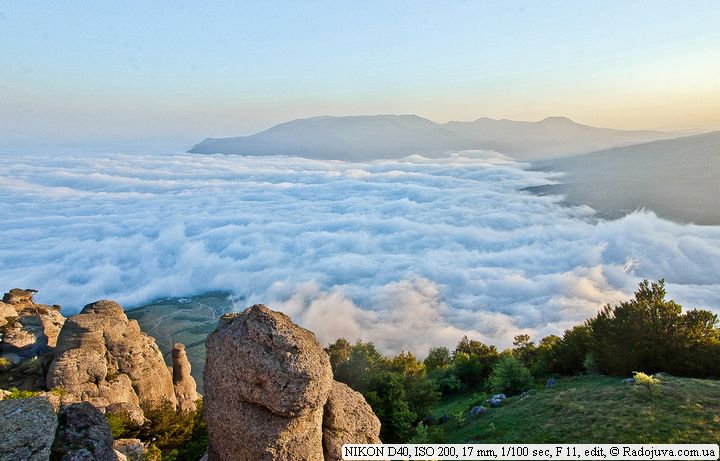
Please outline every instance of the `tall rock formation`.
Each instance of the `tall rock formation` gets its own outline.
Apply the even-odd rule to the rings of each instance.
[[[57,340],[54,359],[49,368],[47,376],[48,388],[61,387],[71,401],[86,401],[103,410],[118,403],[132,414],[141,415],[140,406],[154,405],[166,400],[176,406],[176,400],[172,377],[165,364],[162,355],[153,338],[141,332],[136,320],[128,320],[121,306],[112,301],[102,300],[85,306],[81,312],[66,321]]]
[[[185,412],[197,410],[196,400],[200,397],[197,392],[195,379],[190,375],[191,367],[186,354],[184,345],[180,343],[176,343],[173,347],[172,352],[172,369],[173,383],[178,406],[178,410]]]
[[[207,355],[204,376],[205,392],[203,410],[209,433],[209,461],[250,460],[313,460],[336,459],[337,443],[379,443],[379,423],[362,396],[343,385],[333,382],[329,359],[313,333],[294,324],[286,315],[273,311],[262,305],[254,305],[241,313],[222,316],[217,328],[206,340]],[[323,414],[330,430],[335,432],[323,447]]]
[[[255,305],[238,314],[224,315],[217,328],[206,340],[207,357],[204,373],[205,394],[203,410],[209,433],[209,461],[230,460],[246,461],[276,460],[322,460],[322,411],[332,385],[332,372],[328,357],[312,333],[293,324],[289,317],[273,311],[262,305]]]

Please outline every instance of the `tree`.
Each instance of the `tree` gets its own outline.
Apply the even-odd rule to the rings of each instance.
[[[489,380],[490,388],[495,392],[501,392],[512,395],[520,393],[528,389],[532,386],[532,378],[530,372],[520,359],[511,355],[508,355],[501,358],[496,365],[493,370]]]
[[[434,347],[429,350],[428,354],[423,363],[424,363],[427,371],[429,373],[436,369],[449,367],[452,362],[452,358],[449,349],[445,347]]]

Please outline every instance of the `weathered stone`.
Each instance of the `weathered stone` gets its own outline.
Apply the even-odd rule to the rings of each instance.
[[[176,401],[172,379],[154,339],[141,332],[136,320],[128,320],[121,306],[112,301],[99,301],[88,305],[77,315],[67,320],[60,333],[55,350],[55,357],[47,372],[47,387],[60,387],[76,401],[88,401],[101,409],[116,403],[124,403],[134,406],[153,406],[166,400],[175,405]]]
[[[178,404],[178,410],[185,412],[190,411],[196,411],[197,407],[196,401],[198,398],[195,379],[191,376],[191,366],[188,360],[184,345],[180,343],[176,343],[172,350],[172,365],[173,383]]]
[[[342,444],[370,444],[381,443],[379,436],[381,427],[380,422],[361,394],[353,390],[343,383],[334,382],[324,409],[323,426],[323,443],[325,460],[342,461]]]
[[[126,416],[131,421],[139,426],[143,424],[146,421],[143,410],[138,406],[140,405],[124,402],[119,402],[117,403],[113,403],[105,407],[106,414],[113,414]]]
[[[289,317],[260,305],[255,305],[238,314],[222,316],[217,328],[206,340],[207,357],[204,373],[204,414],[209,433],[209,457],[210,461],[243,460],[323,460],[322,425],[323,409],[332,385],[332,374],[328,357],[312,333],[293,324]]]
[[[56,307],[33,303],[32,296],[22,297],[6,292],[5,299],[13,300],[12,304],[0,302],[0,326],[3,326],[4,333],[0,339],[0,355],[14,364],[30,358],[48,353],[55,347],[58,335],[65,319]]]
[[[44,397],[33,397],[24,399],[13,399],[0,401],[0,421],[2,421],[2,430],[0,430],[0,461],[14,461],[18,460],[37,461],[45,461],[49,459],[52,444],[57,424],[57,418],[51,404]]]
[[[113,448],[124,455],[128,461],[143,461],[144,457],[144,446],[141,440],[136,438],[131,438],[129,439],[118,439],[113,442]]]
[[[117,457],[113,448],[113,439],[105,416],[97,409],[87,402],[69,404],[60,412],[56,436],[52,448],[52,459],[66,461],[94,460],[99,461],[116,461]]]

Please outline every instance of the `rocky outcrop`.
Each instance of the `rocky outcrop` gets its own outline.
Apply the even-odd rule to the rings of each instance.
[[[0,304],[0,327],[2,331],[0,338],[0,357],[4,357],[12,364],[16,364],[25,360],[51,352],[56,344],[57,338],[65,319],[60,312],[60,307],[33,303],[33,296],[36,290],[23,290],[15,288],[11,290],[3,296],[3,300]]]
[[[381,424],[361,394],[342,383],[334,382],[324,409],[323,426],[323,441],[325,460],[342,461],[342,445],[354,443],[374,444],[381,443],[379,436]]]
[[[52,459],[60,461],[90,460],[97,461],[117,461],[118,458],[113,447],[113,438],[105,416],[89,402],[73,403],[63,408],[58,419],[58,428],[52,448]]]
[[[239,314],[224,315],[217,328],[206,340],[207,355],[204,376],[205,397],[203,410],[209,433],[209,460],[323,460],[322,423],[323,408],[332,387],[332,372],[328,357],[312,333],[292,323],[289,317],[256,304]]]
[[[0,430],[0,461],[14,461],[18,460],[37,461],[47,461],[49,457],[57,424],[57,419],[53,408],[46,398],[39,397],[33,397],[24,399],[13,399],[0,401],[0,421],[2,421],[2,430]]]
[[[240,460],[340,460],[342,443],[379,443],[380,422],[362,396],[343,384],[333,381],[328,357],[312,333],[292,323],[289,317],[256,304],[241,313],[223,316],[217,328],[206,340],[207,355],[204,376],[205,393],[203,411],[209,433],[208,460],[213,461]]]
[[[58,338],[54,357],[47,374],[47,387],[61,387],[69,400],[86,401],[103,410],[114,404],[122,403],[137,412],[141,406],[152,406],[166,400],[176,405],[175,393],[171,375],[153,338],[141,332],[136,320],[128,320],[121,306],[114,302],[102,300],[85,306],[81,312],[66,321]]]
[[[5,293],[3,297],[2,302],[10,304],[20,305],[29,304],[34,304],[33,297],[37,290],[33,289],[28,289],[13,288],[9,292]]]
[[[171,354],[172,356],[172,369],[173,383],[178,406],[178,410],[185,412],[190,411],[197,411],[196,401],[199,397],[197,393],[196,383],[194,379],[191,375],[191,366],[188,360],[184,345],[180,343],[174,344]]]

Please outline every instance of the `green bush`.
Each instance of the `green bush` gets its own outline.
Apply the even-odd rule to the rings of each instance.
[[[658,393],[660,389],[661,380],[651,375],[648,375],[642,372],[633,372],[634,377],[636,386],[641,386],[647,389],[648,394],[652,397]]]
[[[520,393],[526,390],[532,386],[532,377],[527,367],[516,357],[510,355],[501,358],[494,368],[489,380],[489,386],[493,392],[501,392],[511,395]]]

